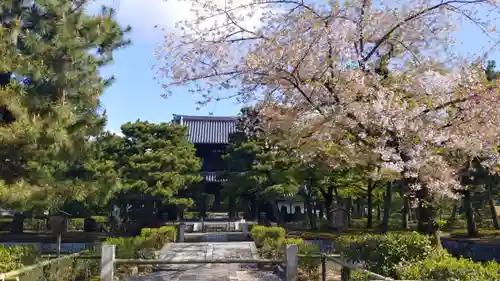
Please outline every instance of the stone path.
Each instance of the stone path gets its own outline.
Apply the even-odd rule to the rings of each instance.
[[[234,281],[248,281],[252,280],[261,281],[283,281],[278,276],[271,272],[265,271],[259,271],[255,264],[178,264],[174,265],[163,265],[158,267],[159,271],[147,276],[130,277],[128,280],[133,281]],[[160,258],[174,261],[191,260],[198,260],[239,259],[259,259],[259,257],[254,242],[224,242],[220,243],[174,243],[163,249],[160,254]]]

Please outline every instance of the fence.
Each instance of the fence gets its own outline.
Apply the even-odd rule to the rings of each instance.
[[[363,269],[356,265],[344,261],[340,259],[340,255],[329,255],[325,254],[317,255],[298,255],[298,245],[286,245],[284,256],[284,260],[258,260],[252,259],[246,260],[242,259],[232,260],[186,260],[180,261],[147,259],[115,259],[115,245],[102,244],[101,255],[85,255],[78,253],[47,260],[37,264],[5,273],[0,273],[0,281],[27,281],[50,280],[49,275],[57,277],[57,280],[72,280],[76,270],[77,270],[77,260],[96,260],[100,259],[100,281],[114,281],[115,265],[125,264],[142,265],[207,264],[249,264],[272,265],[279,265],[284,266],[284,277],[286,281],[298,281],[298,272],[299,258],[316,258],[321,259],[321,280],[326,281],[326,262],[329,261],[341,266],[341,281],[350,281],[352,271],[359,271],[363,273],[372,280],[396,281],[394,280]],[[92,272],[88,272],[86,280],[90,279]],[[83,265],[83,269],[88,268],[88,265]],[[43,256],[50,259],[53,256]],[[67,275],[68,279],[63,277]],[[408,281],[416,281],[414,280],[405,280]]]
[[[388,281],[419,281],[417,280],[395,280],[367,270],[360,267],[354,264],[349,263],[344,261],[339,258],[342,257],[338,254],[323,254],[319,255],[296,255],[300,258],[317,258],[321,259],[321,280],[326,281],[326,276],[327,270],[326,265],[327,261],[330,261],[340,266],[341,266],[341,272],[340,281],[349,281],[351,278],[351,272],[356,271],[363,273],[369,280]]]
[[[244,236],[248,236],[248,223],[246,222],[228,222],[226,223],[221,223],[215,224],[211,223],[210,225],[214,226],[217,228],[215,232],[223,232],[225,228],[230,229],[230,224],[233,224],[235,230],[227,232],[235,232],[240,233]],[[204,230],[203,233],[209,232],[211,231],[207,231],[206,224],[205,226],[203,222],[201,223],[196,223],[192,225],[187,225],[184,223],[179,224],[179,233],[178,242],[184,242],[185,240],[185,234],[193,231],[189,229],[190,227],[194,228],[199,224],[200,224],[200,228]]]
[[[247,260],[240,259],[234,260],[223,259],[215,260],[185,260],[181,261],[144,259],[115,259],[115,245],[103,244],[101,252],[101,264],[100,281],[114,281],[114,277],[115,265],[133,264],[134,265],[164,265],[187,264],[252,264],[273,265],[283,264],[284,260],[257,260],[253,259]],[[285,254],[290,253],[295,253],[295,258],[292,254],[289,258],[290,262],[297,261],[296,253],[297,249],[296,245],[288,245]],[[294,271],[287,272],[287,280],[296,281],[297,271],[297,267]],[[295,249],[295,252],[288,250],[290,246]],[[295,276],[295,279],[292,277]]]
[[[81,252],[59,257],[48,255],[40,256],[46,260],[33,265],[22,267],[22,268],[5,273],[0,273],[0,281],[32,281],[47,280],[45,281],[54,280],[73,280],[77,276],[81,277],[81,280],[90,280],[91,276],[99,272],[97,260],[101,257],[97,255],[83,255]],[[95,270],[92,271],[91,265],[87,263],[81,264],[81,260],[95,260]]]
[[[341,281],[350,281],[352,271],[359,271],[363,273],[372,280],[394,281],[393,279],[365,270],[356,265],[345,262],[340,259],[340,255],[298,255],[298,245],[286,245],[284,256],[284,260],[267,260],[263,259],[257,260],[253,259],[247,260],[240,259],[230,260],[226,259],[214,260],[185,260],[181,261],[163,260],[127,259],[115,259],[115,245],[111,245],[103,244],[102,249],[101,264],[100,281],[114,281],[114,277],[115,265],[131,264],[136,265],[164,265],[187,264],[249,264],[272,265],[284,265],[284,277],[286,281],[298,281],[298,272],[299,258],[321,258],[321,264],[322,281],[326,281],[326,261],[329,260],[341,266]],[[399,280],[402,281],[416,281],[414,280]]]
[[[200,221],[196,222],[188,222],[180,223],[185,225],[185,231],[188,233],[196,233],[217,232],[242,232],[242,226],[243,222],[236,221],[218,222],[211,222]]]

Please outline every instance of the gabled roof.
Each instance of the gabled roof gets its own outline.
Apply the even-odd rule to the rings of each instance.
[[[178,115],[174,114],[174,118],[172,122],[178,124],[188,126],[188,139],[195,144],[229,144],[229,136],[236,131],[236,127],[237,117],[206,116],[200,116]]]

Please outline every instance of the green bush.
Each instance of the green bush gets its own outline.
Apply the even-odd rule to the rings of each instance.
[[[165,244],[169,242],[175,242],[177,237],[177,228],[174,226],[165,226],[158,228],[145,228],[141,229],[141,233],[140,236],[144,238],[144,239],[148,244],[150,248],[159,249]]]
[[[17,246],[5,247],[0,243],[0,272],[6,272],[20,268],[25,265],[29,265],[35,263],[39,253],[34,247],[30,246]]]
[[[151,251],[159,249],[165,244],[169,242],[175,242],[177,235],[177,228],[174,226],[165,226],[158,228],[145,228],[141,229],[140,235],[135,237],[130,237],[126,238],[122,237],[111,237],[106,239],[105,244],[112,244],[116,245],[116,255],[120,258],[143,258],[151,256]]]
[[[46,231],[47,227],[47,220],[43,219],[39,219],[29,218],[31,219],[26,219],[25,218],[23,227],[24,231],[28,231],[41,232]]]
[[[253,222],[247,222],[248,230],[250,234],[254,226],[258,225],[257,223]]]
[[[298,245],[298,254],[305,255],[318,255],[320,252],[318,245],[306,244],[302,238],[285,238],[285,229],[278,227],[267,227],[258,225],[254,225],[250,234],[259,249],[261,257],[268,259],[284,259],[285,245],[293,244]],[[312,281],[319,280],[320,276],[319,266],[321,261],[316,257],[301,257],[299,260],[299,280],[307,280]]]
[[[390,233],[382,235],[375,235],[369,234],[358,236],[342,236],[336,239],[337,250],[346,258],[350,261],[360,263],[368,270],[382,275],[394,278],[397,274],[396,270],[401,267],[424,259],[435,252],[435,248],[431,244],[431,238],[414,232],[412,233]]]
[[[303,239],[299,238],[287,238],[284,240],[284,244],[286,245],[289,245],[294,244],[299,246],[304,244],[305,243]]]
[[[76,218],[68,221],[68,231],[74,232],[79,231],[83,231],[84,227],[84,219],[82,218]]]
[[[285,238],[285,229],[280,227],[268,227],[259,225],[255,225],[250,232],[250,235],[254,241],[257,247],[259,248],[263,247],[265,239],[278,240],[284,240]]]
[[[199,219],[201,217],[199,212],[184,212],[183,217],[185,219]]]
[[[415,262],[400,268],[398,271],[398,275],[400,279],[405,279],[425,281],[437,280],[444,281],[485,281],[500,280],[500,264],[495,262],[491,262],[483,264],[474,262],[469,259],[462,258],[458,259],[453,257],[443,250],[421,261]]]
[[[111,244],[116,246],[116,252],[115,254],[117,258],[129,259],[138,258],[142,258],[147,255],[144,251],[145,248],[148,248],[147,241],[144,237],[140,236],[135,237],[110,237],[106,239],[105,244]]]

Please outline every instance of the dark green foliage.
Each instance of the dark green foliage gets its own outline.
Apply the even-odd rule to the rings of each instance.
[[[268,259],[283,259],[286,245],[294,244],[298,246],[298,254],[303,255],[319,255],[320,251],[318,245],[306,244],[301,238],[285,238],[286,234],[284,228],[278,227],[268,227],[256,225],[251,230],[250,234],[256,245],[259,249],[261,256]],[[320,262],[320,258],[308,257],[299,257],[299,280],[319,280],[320,274],[319,268]]]
[[[152,258],[151,253],[152,250],[159,250],[164,244],[176,241],[177,232],[177,228],[173,226],[166,226],[158,228],[145,228],[141,229],[141,234],[135,237],[130,237],[126,238],[122,237],[112,237],[107,239],[104,243],[116,245],[116,249],[117,251],[116,256],[123,259],[132,258]]]
[[[155,124],[147,122],[139,121],[122,125],[123,137],[114,135],[105,135],[97,140],[107,144],[102,147],[106,158],[115,163],[115,167],[122,180],[123,188],[131,192],[158,197],[168,202],[182,204],[186,203],[176,198],[178,191],[201,180],[199,173],[201,166],[200,160],[196,157],[194,145],[187,140],[187,127],[166,123]]]
[[[294,175],[294,169],[298,160],[293,154],[291,149],[279,145],[270,138],[264,135],[260,126],[261,122],[257,109],[251,108],[243,108],[238,119],[237,128],[238,132],[231,136],[227,155],[224,158],[227,164],[228,170],[226,175],[228,179],[224,190],[230,196],[247,201],[258,200],[262,203],[270,203],[280,196],[297,193],[299,184],[296,181]]]
[[[369,234],[357,236],[341,236],[335,242],[338,252],[342,253],[345,258],[353,262],[359,262],[363,264],[367,270],[386,276],[394,278],[397,276],[397,269],[401,267],[424,259],[436,251],[432,245],[429,237],[413,232],[414,233],[402,234],[390,233],[382,235],[373,235]]]
[[[469,259],[461,258],[458,259],[449,255],[446,251],[441,251],[425,259],[412,263],[402,268],[398,272],[399,278],[409,280],[434,281],[432,280],[453,281],[485,281],[500,280],[500,264],[496,262],[480,263],[474,262]]]
[[[259,225],[255,225],[250,232],[250,235],[254,241],[257,247],[262,247],[266,239],[270,239],[275,240],[285,239],[285,229],[280,227],[268,227]]]
[[[3,73],[0,85],[0,190],[0,201],[16,208],[30,209],[34,206],[58,206],[70,198],[81,199],[96,190],[81,182],[88,180],[94,181],[106,169],[82,156],[89,151],[89,138],[98,134],[104,128],[105,116],[100,107],[100,98],[105,88],[113,78],[102,78],[98,68],[111,62],[116,49],[129,43],[124,37],[129,28],[121,28],[114,19],[115,11],[106,7],[97,15],[91,16],[86,13],[86,6],[90,1],[55,0],[33,1],[29,6],[24,4],[31,1],[13,0],[0,1],[0,73]],[[81,170],[82,165],[94,175],[81,177],[74,170]],[[69,179],[65,178],[68,173],[74,176]],[[69,188],[72,183],[77,183]]]
[[[36,260],[38,253],[33,246],[17,246],[5,247],[0,244],[0,272],[6,272],[20,268],[24,265],[28,265],[33,264]]]
[[[487,60],[487,65],[485,70],[486,76],[488,81],[492,81],[496,80],[499,76],[500,74],[496,69],[496,62],[493,60],[489,60],[488,62]]]

